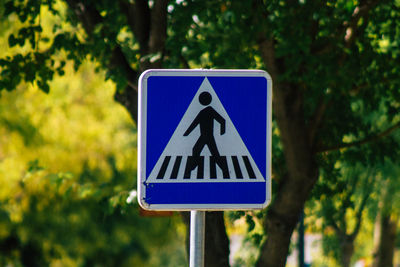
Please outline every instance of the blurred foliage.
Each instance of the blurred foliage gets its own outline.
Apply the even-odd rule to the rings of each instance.
[[[228,233],[237,248],[237,252],[232,252],[233,263],[232,267],[237,267],[254,266],[259,253],[258,250],[265,235],[262,225],[263,217],[265,216],[265,212],[261,211],[230,211],[225,213],[226,221],[228,225]]]
[[[155,266],[176,266],[184,262],[184,254],[169,237],[182,237],[182,226],[173,218],[147,220],[138,217],[136,203],[125,203],[135,185],[136,165],[136,131],[122,107],[116,107],[112,101],[114,89],[124,90],[128,80],[122,67],[110,67],[109,60],[114,47],[120,46],[132,69],[139,70],[140,63],[146,60],[154,61],[163,56],[163,68],[265,68],[258,48],[260,35],[273,36],[276,61],[281,71],[273,82],[295,87],[302,100],[305,126],[312,125],[313,115],[319,104],[326,104],[326,112],[317,130],[315,147],[329,148],[365,139],[399,122],[400,84],[399,74],[400,1],[381,1],[368,18],[357,21],[362,32],[352,46],[346,46],[346,28],[361,1],[346,0],[332,1],[262,1],[266,10],[254,10],[253,1],[171,1],[168,7],[168,34],[163,54],[140,55],[138,41],[129,28],[121,6],[106,0],[86,0],[87,5],[98,11],[101,22],[93,26],[88,34],[64,1],[46,0],[0,0],[0,149],[0,205],[2,263],[22,264],[36,255],[34,264],[88,265],[138,265],[146,262]],[[308,224],[313,231],[324,233],[324,247],[337,258],[337,238],[327,225],[327,219],[354,224],[354,213],[364,192],[371,190],[366,219],[357,242],[356,257],[372,254],[362,244],[371,244],[374,219],[380,208],[378,204],[383,191],[388,192],[386,202],[398,203],[398,155],[400,140],[396,136],[361,146],[318,154],[318,163],[321,175],[306,209]],[[251,267],[256,260],[258,247],[265,238],[263,223],[266,211],[256,212],[227,212],[230,235],[237,233],[245,236],[235,264]],[[278,126],[273,122],[273,192],[279,192],[278,184],[288,176]],[[374,180],[366,184],[368,175],[364,171],[374,169]],[[287,98],[287,107],[295,104],[296,95]],[[157,258],[149,252],[157,248]],[[38,93],[37,87],[49,95]]]
[[[145,218],[140,216],[138,204],[131,199],[128,204],[127,199],[136,186],[136,129],[125,110],[113,101],[114,84],[110,82],[105,83],[103,73],[93,73],[94,63],[84,62],[79,72],[74,72],[71,64],[67,63],[62,77],[56,77],[50,84],[52,91],[46,96],[35,87],[25,82],[12,92],[2,91],[0,101],[0,266],[8,266],[183,266],[187,263],[184,248],[184,230],[178,217],[162,218]],[[0,47],[7,40],[0,38]]]
[[[354,249],[353,260],[362,259],[372,262],[375,241],[374,240],[374,225],[379,213],[385,212],[385,207],[390,207],[386,214],[393,214],[396,218],[399,213],[399,205],[400,189],[398,185],[399,177],[399,152],[398,148],[400,135],[397,133],[383,140],[379,140],[363,146],[346,149],[324,154],[321,161],[320,178],[314,188],[312,198],[306,204],[307,223],[311,232],[321,232],[321,243],[324,255],[316,266],[341,266],[340,261],[341,253],[340,248],[345,234],[349,239],[354,234]],[[378,124],[384,125],[388,123],[385,114],[386,105],[380,105],[376,112],[369,117],[365,115],[364,120],[373,120]],[[345,136],[349,141],[354,140],[352,136]],[[356,230],[358,222],[361,229]],[[393,118],[398,121],[398,114]]]

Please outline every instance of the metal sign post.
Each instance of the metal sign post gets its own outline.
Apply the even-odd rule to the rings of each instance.
[[[191,210],[190,227],[190,263],[189,267],[204,267],[204,255],[205,233],[205,211]]]

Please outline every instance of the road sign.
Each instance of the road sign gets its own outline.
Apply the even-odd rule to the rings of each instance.
[[[259,209],[266,206],[270,200],[271,174],[271,112],[272,82],[267,72],[256,70],[149,70],[142,74],[139,81],[139,124],[138,135],[139,139],[138,176],[139,203],[143,208],[153,210],[195,210]]]

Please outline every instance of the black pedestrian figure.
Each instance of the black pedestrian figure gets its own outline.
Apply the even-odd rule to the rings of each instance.
[[[200,130],[200,135],[192,150],[192,156],[189,157],[185,172],[185,178],[190,178],[190,173],[194,168],[198,167],[197,178],[202,179],[203,177],[204,157],[199,156],[206,145],[207,145],[212,156],[210,162],[210,166],[211,178],[216,178],[216,173],[215,164],[218,164],[223,171],[224,178],[229,178],[229,173],[227,167],[226,157],[221,157],[216,144],[214,136],[214,120],[220,124],[220,134],[225,135],[225,119],[216,111],[210,106],[208,106],[212,100],[211,94],[207,92],[202,92],[199,96],[199,103],[206,107],[199,112],[199,113],[185,132],[183,136],[188,136],[199,124]]]
[[[210,151],[213,156],[220,156],[216,144],[213,133],[214,133],[214,119],[220,123],[220,133],[221,135],[225,134],[225,119],[212,108],[211,106],[207,106],[212,102],[212,96],[207,92],[202,92],[199,96],[199,102],[203,105],[207,107],[201,110],[189,127],[184,134],[184,136],[188,136],[199,124],[200,128],[200,136],[193,148],[193,156],[199,156],[205,145],[207,145]]]

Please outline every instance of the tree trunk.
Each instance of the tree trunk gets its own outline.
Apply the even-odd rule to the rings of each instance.
[[[304,183],[298,180],[288,178],[286,183],[280,191],[276,193],[276,198],[269,208],[264,226],[265,228],[267,238],[264,244],[262,245],[259,257],[256,266],[259,267],[285,267],[286,259],[288,253],[291,236],[297,223],[305,202],[311,190],[310,185],[310,180],[316,180],[316,177],[310,175],[310,179],[305,179]]]
[[[393,220],[390,215],[385,215],[379,216],[378,221],[379,226],[375,228],[379,230],[378,237],[378,242],[375,255],[374,256],[374,262],[373,267],[393,267],[393,260],[395,247],[397,224],[396,220]]]
[[[229,267],[229,240],[227,236],[225,226],[223,212],[206,212],[205,240],[205,260],[204,258],[205,267]],[[182,212],[182,217],[184,222],[186,226],[186,246],[188,259],[190,250],[189,246],[190,220],[190,212]]]
[[[275,197],[269,208],[264,226],[267,238],[261,249],[259,258],[256,267],[284,267],[286,262],[291,236],[303,209],[306,201],[318,177],[318,166],[315,161],[315,155],[311,144],[307,127],[305,123],[303,107],[303,98],[302,91],[293,84],[283,83],[279,83],[277,78],[280,71],[276,60],[273,41],[269,40],[264,40],[259,42],[259,49],[268,71],[272,77],[274,83],[273,88],[273,109],[280,132],[280,136],[283,144],[285,161],[287,168],[287,174],[283,177],[277,179],[277,189],[274,193]]]
[[[348,235],[341,240],[340,249],[340,259],[342,266],[343,267],[349,267],[350,265],[352,256],[354,252],[354,239],[352,238],[348,238]]]
[[[307,147],[302,128],[288,130],[293,126],[286,128],[289,125],[284,125],[281,129],[282,138],[285,147],[284,150],[288,171],[288,175],[281,178],[278,182],[278,189],[275,193],[275,198],[269,208],[264,226],[267,238],[261,249],[259,258],[256,266],[261,267],[281,267],[285,266],[286,259],[288,252],[291,236],[303,209],[306,201],[318,176],[318,169],[313,157],[312,153]],[[288,120],[282,123],[287,124]],[[289,139],[285,141],[285,137]]]

